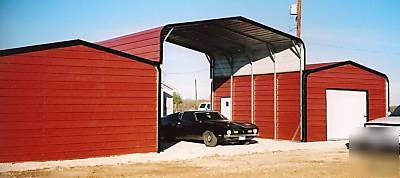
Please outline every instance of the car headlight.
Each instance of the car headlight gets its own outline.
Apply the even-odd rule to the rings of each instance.
[[[229,135],[231,135],[231,130],[227,130],[226,134]]]
[[[258,130],[257,129],[253,129],[253,133],[257,134]]]

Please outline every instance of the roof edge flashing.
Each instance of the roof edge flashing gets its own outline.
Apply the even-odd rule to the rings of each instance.
[[[100,45],[93,43],[88,42],[80,39],[72,39],[74,40],[70,40],[41,44],[28,46],[13,48],[8,49],[0,50],[0,57],[4,56],[15,55],[23,53],[33,52],[37,51],[53,49],[68,47],[72,46],[81,45],[91,48],[110,53],[116,55],[134,60],[148,64],[153,66],[158,65],[158,63],[147,59],[143,58],[127,53],[117,50]]]

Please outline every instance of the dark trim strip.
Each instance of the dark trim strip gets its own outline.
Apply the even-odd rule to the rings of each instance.
[[[301,77],[298,81],[302,80],[301,93],[302,91],[302,104],[301,102],[302,107],[302,111],[299,112],[302,112],[302,124],[301,131],[302,133],[301,142],[306,142],[307,140],[307,118],[305,114],[307,114],[305,109],[304,111],[304,109],[307,102],[306,90],[307,86],[307,81],[304,77],[306,72],[306,65],[307,61],[306,52],[307,51],[306,48],[305,43],[302,41],[301,41],[303,45],[304,53],[303,69],[302,74],[304,76],[299,76]]]
[[[71,40],[58,42],[43,44],[30,46],[0,50],[0,56],[6,56],[37,51],[53,49],[58,48],[69,47],[71,46],[82,45],[95,49],[106,52],[123,57],[127,58],[144,63],[154,66],[156,66],[157,62],[152,61],[136,56],[123,52],[109,48],[99,45],[85,41],[78,39],[74,40]]]
[[[387,112],[390,112],[390,83],[388,78],[387,81],[387,110],[388,108]]]
[[[157,89],[158,87],[157,93],[158,97],[157,98],[157,116],[156,120],[157,126],[156,131],[157,141],[156,146],[157,144],[157,152],[160,153],[162,151],[159,144],[160,142],[159,137],[160,139],[159,132],[159,127],[161,123],[161,119],[162,113],[161,114],[162,102],[162,97],[161,93],[162,93],[161,89],[162,79],[162,72],[160,64],[156,65],[156,66],[158,73],[158,80]]]
[[[307,84],[308,73],[305,69],[303,72],[302,81],[302,116],[302,138],[301,142],[307,142],[307,87],[308,89]]]

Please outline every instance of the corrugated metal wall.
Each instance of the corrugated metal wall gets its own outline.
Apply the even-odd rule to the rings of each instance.
[[[298,127],[300,123],[300,93],[299,72],[291,72],[287,73],[282,73],[277,75],[278,87],[277,115],[278,139],[291,139],[296,134],[295,140],[300,140],[300,131]],[[274,138],[274,89],[273,74],[265,74],[261,75],[255,75],[254,78],[255,91],[254,116],[255,123],[260,129],[260,137],[265,138]],[[233,98],[232,102],[233,106],[233,120],[243,122],[251,122],[251,76],[235,76],[233,81]],[[215,88],[214,103],[215,110],[220,111],[220,106],[219,104],[221,96],[230,97],[230,82],[226,81],[223,85],[215,85],[220,88]]]
[[[362,90],[368,90],[369,119],[374,119],[386,116],[386,111],[385,109],[387,104],[386,95],[386,81],[383,77],[352,65],[346,65],[309,74],[307,80],[307,141],[322,141],[327,139],[326,132],[326,89],[329,88],[353,89]]]
[[[124,52],[147,59],[158,62],[160,61],[160,45],[161,31],[163,27],[160,27],[152,29],[143,31],[115,38],[104,41],[98,42],[98,44],[107,47]]]
[[[278,133],[277,138],[290,140],[294,137],[295,140],[300,140],[300,106],[300,82],[299,80],[300,76],[299,72],[291,72],[289,73],[282,73],[277,75],[278,100],[277,104],[278,118]]]
[[[0,57],[0,162],[18,162],[27,161],[72,159],[142,152],[156,152],[156,148],[157,84],[157,72],[154,66],[83,46],[68,47]]]
[[[213,104],[214,110],[220,112],[221,110],[221,97],[230,97],[230,79],[225,77],[217,77],[213,79]]]
[[[255,83],[254,81],[255,89],[254,97],[255,103],[254,109],[255,111],[254,116],[255,124],[259,127],[260,131],[260,137],[265,138],[274,138],[274,78],[272,74],[265,74],[263,75],[257,75],[254,77]]]
[[[295,136],[295,140],[300,140],[300,132],[299,128],[300,120],[300,93],[299,72],[289,72],[287,73],[283,73],[277,74],[277,138],[289,140]],[[255,75],[255,122],[260,128],[260,137],[267,138],[274,138],[274,89],[273,74],[266,74],[262,75]]]
[[[237,76],[233,77],[233,91],[232,107],[233,105],[232,111],[233,119],[234,121],[245,122],[251,122],[251,76],[244,76],[236,77]]]

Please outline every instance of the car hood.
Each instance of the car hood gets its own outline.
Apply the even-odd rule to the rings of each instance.
[[[208,121],[204,121],[204,123],[210,124],[223,126],[234,129],[247,129],[258,128],[253,124],[249,123],[237,122],[226,120],[206,120]]]
[[[400,125],[400,116],[390,116],[388,117],[384,117],[372,120],[367,122],[368,125],[381,124],[399,125]]]

